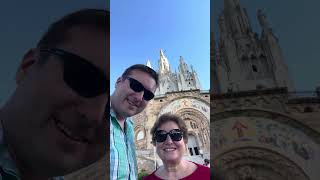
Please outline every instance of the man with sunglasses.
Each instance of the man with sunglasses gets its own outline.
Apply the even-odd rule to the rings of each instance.
[[[110,114],[110,180],[121,179],[131,179],[129,180],[137,179],[137,167],[135,150],[133,122],[130,117],[142,112],[145,108],[150,100],[154,98],[154,93],[158,85],[158,76],[155,71],[147,66],[140,64],[136,64],[126,69],[122,75],[116,80],[115,90],[110,98],[111,100],[110,107],[111,105]]]
[[[106,130],[105,111],[108,103],[109,75],[109,34],[110,30],[109,11],[93,9],[84,9],[68,15],[52,24],[38,43],[36,48],[29,50],[24,56],[16,74],[17,87],[9,100],[0,110],[0,179],[30,179],[35,180],[52,178],[64,175],[94,163],[106,154]]]

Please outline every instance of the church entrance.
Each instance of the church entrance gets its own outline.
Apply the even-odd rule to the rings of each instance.
[[[195,156],[200,155],[200,150],[196,139],[194,135],[189,135],[188,138],[188,149],[190,156]]]

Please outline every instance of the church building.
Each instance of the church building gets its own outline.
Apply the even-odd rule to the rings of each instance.
[[[261,28],[260,34],[253,31],[246,9],[242,8],[239,0],[224,0],[221,15],[217,18],[219,31],[217,42],[212,32],[211,41],[211,64],[215,66],[211,68],[212,77],[211,102],[210,131],[211,161],[214,168],[228,180],[309,180],[316,180],[320,175],[319,167],[320,157],[320,92],[316,90],[308,92],[296,92],[289,74],[279,42],[273,31],[265,13],[261,10],[257,10],[257,19]]]

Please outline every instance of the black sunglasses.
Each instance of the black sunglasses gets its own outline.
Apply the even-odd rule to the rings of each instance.
[[[59,56],[63,61],[64,66],[63,75],[64,80],[67,85],[74,91],[79,95],[86,98],[90,98],[95,97],[102,94],[107,93],[109,86],[109,81],[106,77],[103,71],[97,67],[87,60],[77,55],[58,48],[50,48],[46,49],[40,49],[40,52],[45,52],[53,54]]]
[[[126,79],[128,79],[130,84],[130,88],[134,91],[136,92],[140,92],[144,91],[143,95],[143,99],[147,101],[148,101],[154,98],[154,94],[150,91],[146,89],[145,88],[140,82],[135,79],[130,77],[126,77]]]
[[[157,130],[155,133],[155,138],[156,142],[162,142],[166,141],[168,135],[169,135],[172,141],[180,141],[182,139],[183,135],[183,134],[180,129],[173,129],[168,132],[167,132],[163,130]]]

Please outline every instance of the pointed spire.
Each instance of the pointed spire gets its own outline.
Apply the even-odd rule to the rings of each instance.
[[[189,71],[188,66],[184,61],[184,59],[181,55],[180,57],[179,62],[179,70],[182,71],[180,72],[184,74],[185,73]]]
[[[184,60],[182,56],[181,55],[179,60],[180,64],[184,64]]]
[[[192,73],[196,73],[195,72],[193,68],[193,65],[190,65],[191,71]]]
[[[224,0],[224,9],[229,10],[230,10],[238,6],[239,4],[240,6],[240,4],[239,0]]]
[[[165,57],[163,50],[164,49],[160,49],[160,57]]]
[[[146,65],[147,66],[152,69],[152,66],[150,60],[148,58]]]
[[[160,74],[170,72],[170,68],[168,60],[164,53],[162,49],[160,49],[160,53],[159,66],[159,72]]]
[[[242,8],[239,0],[224,0],[224,7],[223,11],[224,19],[220,19],[220,24],[224,22],[225,20],[225,23],[226,27],[220,27],[228,29],[228,33],[229,32],[233,33],[233,37],[234,36],[240,37],[245,36],[250,32],[252,32],[252,29],[250,24],[248,15],[245,8]],[[219,30],[225,31],[225,29],[221,29]]]

